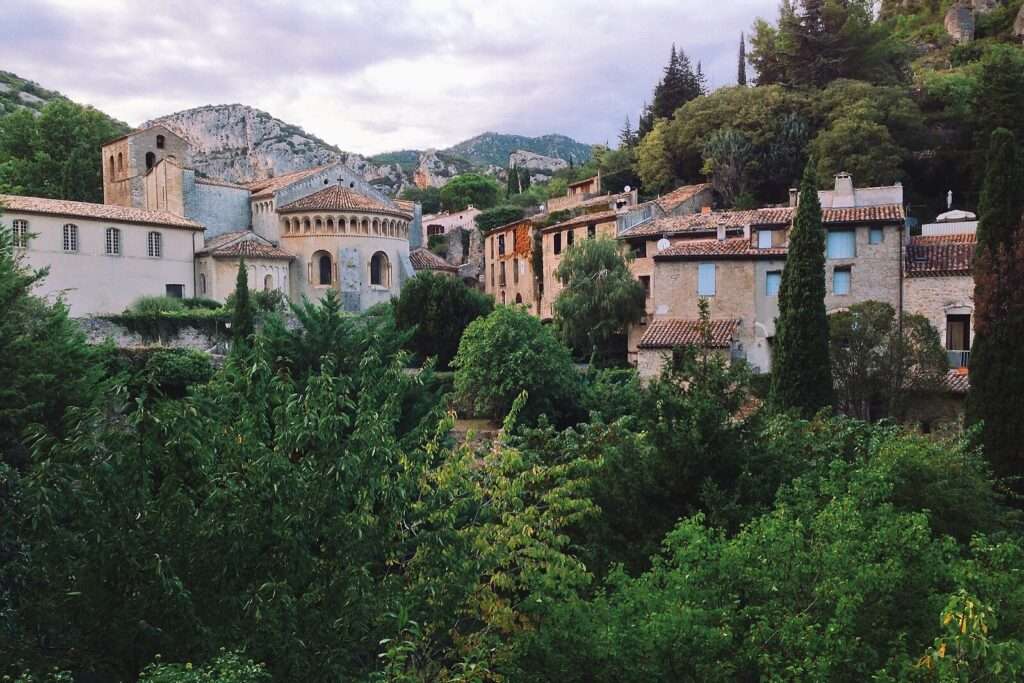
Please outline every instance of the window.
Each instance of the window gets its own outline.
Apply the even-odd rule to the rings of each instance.
[[[517,292],[515,299],[515,303],[517,304],[521,304],[523,303],[523,299],[521,294]]]
[[[270,292],[273,288],[273,277],[271,274],[267,274],[264,279],[264,291]]]
[[[766,281],[765,292],[766,296],[772,297],[777,296],[780,288],[782,275],[781,271],[770,271],[766,273]]]
[[[714,296],[716,293],[716,265],[712,263],[700,263],[698,269],[698,296]]]
[[[833,295],[840,296],[849,295],[851,290],[851,270],[848,268],[836,268],[833,274]]]
[[[772,247],[772,232],[767,230],[759,230],[757,234],[758,244],[758,249],[767,249]]]
[[[642,285],[644,289],[645,295],[645,299],[649,299],[651,295],[651,276],[640,276],[639,280]]]
[[[566,238],[566,243],[567,247],[572,246],[574,242],[574,230],[571,229],[567,231]]]
[[[207,287],[206,278],[205,274],[199,274],[199,283],[200,293],[204,295],[207,294]]]
[[[561,233],[556,233],[553,238],[553,250],[555,255],[560,254],[562,249],[561,238]]]
[[[117,156],[117,168],[118,172],[124,171],[123,153],[119,152]]]
[[[156,258],[162,258],[162,237],[161,233],[153,231],[155,232],[149,232],[147,238],[147,253],[149,257]]]
[[[596,237],[596,225],[590,223],[587,228],[588,239],[592,239]]]
[[[147,170],[152,169],[155,164],[156,160],[155,154],[152,152],[148,152],[145,157]]]
[[[377,252],[371,257],[370,270],[370,275],[371,285],[386,287],[390,287],[390,268],[387,256],[384,252]]]
[[[874,245],[881,244],[884,240],[884,232],[882,227],[871,227],[869,233],[869,244]]]
[[[114,156],[110,154],[109,161],[109,175],[113,178],[115,171],[115,165]]]
[[[498,238],[498,255],[505,255],[505,236],[501,234]]]
[[[836,259],[851,258],[855,257],[855,230],[830,230],[827,234],[827,258],[832,259]]]
[[[971,347],[971,314],[947,314],[946,319],[946,349],[951,350],[968,351]]]
[[[165,145],[165,136],[161,135],[156,135],[156,147],[159,149],[164,149]]]
[[[78,227],[73,224],[65,224],[63,227],[63,247],[65,252],[77,252],[79,249],[79,240]]]
[[[503,260],[499,265],[498,285],[502,287],[506,286],[506,280],[505,263]]]
[[[495,247],[494,249],[495,238],[492,236],[490,239],[490,255],[492,260],[494,259],[495,255]]]
[[[110,227],[105,230],[105,253],[108,255],[120,255],[121,251],[121,234],[119,229]]]
[[[328,286],[332,283],[333,267],[331,256],[325,252],[319,252],[317,259],[318,284],[322,286]]]
[[[444,235],[444,225],[432,224],[427,226],[427,232],[428,236],[440,235]]]
[[[633,244],[633,252],[634,258],[646,258],[647,254],[647,240],[641,240]]]
[[[27,248],[29,235],[28,234],[28,221],[21,219],[12,220],[13,240],[13,246],[19,248]]]
[[[519,279],[519,262],[518,258],[514,258],[512,267],[513,271],[513,282],[518,285]]]
[[[168,297],[176,298],[180,299],[184,298],[184,284],[165,284],[165,292]]]

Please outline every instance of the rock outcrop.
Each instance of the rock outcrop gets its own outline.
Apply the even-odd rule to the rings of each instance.
[[[509,155],[508,168],[516,167],[521,169],[525,168],[529,170],[532,181],[547,181],[555,171],[566,168],[570,165],[564,159],[547,156],[524,150],[518,150]]]
[[[1014,36],[1019,40],[1024,40],[1024,6],[1022,6],[1019,11],[1014,23],[1013,28]]]
[[[443,187],[452,178],[462,172],[469,169],[469,164],[463,160],[449,157],[439,153],[435,150],[431,149],[420,153],[418,164],[413,176],[413,182],[418,188],[435,187]]]
[[[960,0],[949,9],[945,17],[944,24],[946,31],[954,41],[960,44],[970,43],[974,38],[975,30],[975,21],[974,10],[964,1]]]
[[[279,175],[337,161],[341,161],[386,192],[397,193],[409,180],[397,164],[374,165],[360,155],[345,152],[294,126],[252,107],[234,104],[205,106],[172,114],[144,123],[143,127],[156,123],[161,123],[185,138],[193,147],[193,163],[198,173],[235,182],[245,182]]]

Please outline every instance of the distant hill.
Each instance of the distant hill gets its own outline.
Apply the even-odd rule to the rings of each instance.
[[[0,114],[12,112],[20,108],[26,108],[39,111],[51,99],[67,99],[58,92],[45,89],[34,82],[20,77],[10,72],[0,71]]]
[[[520,150],[573,162],[578,165],[589,160],[591,156],[591,147],[564,135],[552,134],[536,137],[530,137],[492,132],[486,132],[441,151],[450,155],[462,157],[475,165],[484,166],[492,165],[504,168],[508,164],[509,155]]]

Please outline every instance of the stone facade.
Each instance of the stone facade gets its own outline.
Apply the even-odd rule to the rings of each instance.
[[[973,277],[966,275],[942,277],[921,277],[909,278],[904,281],[904,309],[909,313],[920,314],[927,318],[939,333],[940,340],[945,348],[947,344],[947,315],[971,315],[973,329],[974,289]]]
[[[252,224],[252,216],[250,210],[250,193],[246,188],[220,182],[197,178],[194,171],[186,170],[184,174],[185,200],[185,215],[189,216],[206,227],[206,236],[209,238],[229,232],[249,228]]]
[[[535,315],[539,310],[538,291],[538,282],[534,276],[533,257],[535,228],[531,220],[525,219],[488,231],[484,237],[484,288],[487,293],[493,296],[497,304],[520,304],[525,306]]]
[[[608,211],[594,214],[584,214],[578,217],[542,230],[543,277],[539,315],[542,319],[551,319],[553,315],[553,305],[563,287],[555,274],[564,253],[579,240],[595,237],[615,238],[616,232],[616,216],[614,212]]]

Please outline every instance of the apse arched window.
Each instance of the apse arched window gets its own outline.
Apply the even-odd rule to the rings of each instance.
[[[152,169],[155,164],[156,158],[155,153],[151,152],[147,152],[145,159],[146,161],[146,166],[147,170]]]
[[[271,274],[267,274],[264,279],[264,290],[270,292],[273,288],[273,277]]]
[[[329,286],[332,282],[333,265],[330,254],[323,252],[318,252],[317,261],[318,284],[322,286]]]
[[[204,295],[207,293],[207,283],[205,274],[199,274],[199,283],[200,293]]]
[[[371,257],[370,268],[370,281],[371,285],[386,287],[390,287],[390,267],[387,255],[383,252],[377,252]]]

